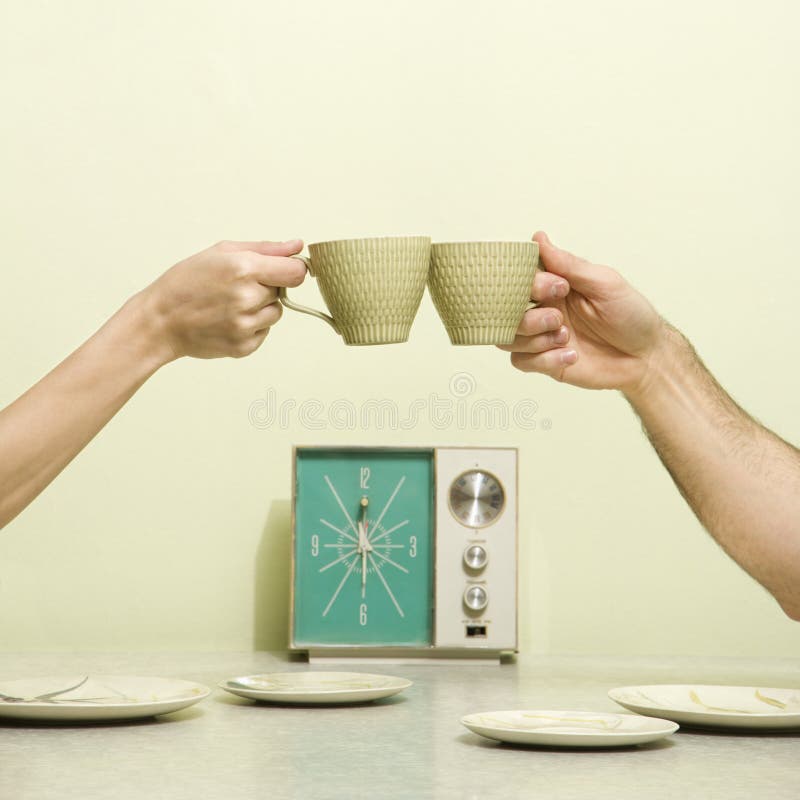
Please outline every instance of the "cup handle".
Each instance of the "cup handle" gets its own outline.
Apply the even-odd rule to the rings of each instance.
[[[329,315],[311,308],[295,303],[288,298],[286,287],[278,287],[278,298],[283,306],[292,310],[310,315],[321,319],[328,323],[337,334],[341,334],[333,318]],[[305,265],[309,274],[313,276],[310,258],[302,256],[291,256],[302,261]]]

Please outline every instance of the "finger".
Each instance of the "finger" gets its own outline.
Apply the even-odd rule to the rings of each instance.
[[[280,303],[274,302],[256,312],[253,316],[253,328],[256,334],[262,333],[277,323],[280,319],[284,310]]]
[[[509,352],[528,353],[539,353],[562,347],[568,343],[570,336],[568,330],[564,325],[556,331],[532,336],[527,336],[517,335],[512,343],[507,345],[498,345],[499,349]]]
[[[239,342],[231,349],[230,355],[235,358],[242,358],[250,355],[256,351],[261,345],[270,331],[267,329],[256,333],[246,339]]]
[[[276,287],[259,285],[259,288],[263,290],[264,294],[262,299],[257,308],[262,309],[275,302],[278,298],[278,290]]]
[[[518,334],[530,336],[552,331],[557,331],[563,323],[563,316],[560,310],[552,307],[544,306],[536,308],[530,309],[524,314],[517,331]]]
[[[249,251],[268,256],[290,256],[300,252],[303,247],[303,241],[299,239],[294,239],[280,242],[264,241],[224,241],[219,243],[217,247],[228,252],[243,251]]]
[[[545,302],[549,300],[564,298],[569,292],[569,283],[563,278],[553,273],[540,270],[535,275],[531,292],[531,298],[538,302]]]
[[[251,272],[261,285],[269,287],[295,287],[300,285],[305,278],[307,270],[303,261],[298,258],[290,257],[253,255],[249,265]]]
[[[592,296],[596,294],[604,288],[606,275],[608,268],[593,264],[567,251],[556,247],[549,239],[546,233],[539,231],[532,237],[540,246],[540,257],[546,270],[567,280],[572,288],[580,293]]]
[[[245,312],[255,312],[274,302],[278,297],[278,291],[276,287],[266,286],[254,281],[241,285],[240,289],[238,309]]]
[[[541,353],[511,353],[511,362],[514,367],[526,372],[536,372],[548,375],[558,380],[563,380],[565,370],[579,359],[577,353],[574,349],[559,348]]]

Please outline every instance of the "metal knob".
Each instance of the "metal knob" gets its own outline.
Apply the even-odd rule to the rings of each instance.
[[[486,567],[488,560],[488,555],[485,549],[479,545],[470,545],[465,549],[463,557],[464,563],[469,569],[476,570],[481,570]]]
[[[467,587],[464,593],[463,600],[466,607],[473,611],[481,611],[487,607],[488,603],[488,594],[482,586],[473,585]]]

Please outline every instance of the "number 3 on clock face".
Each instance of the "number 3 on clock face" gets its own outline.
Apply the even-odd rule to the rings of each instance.
[[[297,448],[295,466],[295,504],[293,645],[336,645],[429,646],[432,640],[433,455],[431,450],[397,450]]]

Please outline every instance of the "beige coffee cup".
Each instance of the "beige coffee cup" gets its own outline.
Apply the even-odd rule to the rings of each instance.
[[[322,242],[309,245],[310,258],[300,257],[305,263],[311,275],[316,278],[321,294],[331,314],[327,314],[289,301],[285,287],[279,290],[279,297],[284,307],[320,318],[332,326],[348,345],[372,345],[405,342],[421,301],[429,271],[431,241],[428,236],[368,238]]]
[[[514,339],[517,329],[526,310],[534,306],[530,298],[533,280],[538,267],[539,251],[537,242],[469,242],[437,243],[432,245],[428,287],[435,306],[453,345],[510,344]]]

